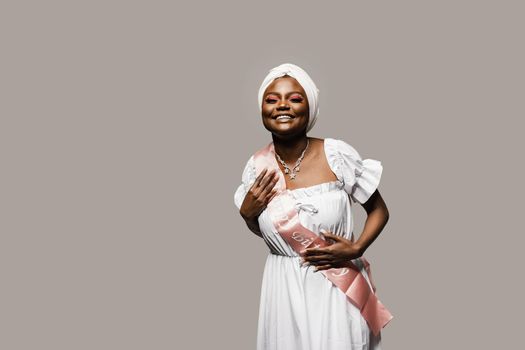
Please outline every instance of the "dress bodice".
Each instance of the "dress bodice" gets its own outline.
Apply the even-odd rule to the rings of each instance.
[[[300,221],[303,226],[318,234],[323,229],[350,239],[352,235],[353,227],[352,201],[362,203],[366,202],[378,186],[382,171],[382,166],[380,161],[372,159],[362,159],[357,151],[349,144],[340,140],[325,137],[324,144],[324,151],[327,161],[337,180],[306,187],[288,190],[294,198]],[[277,232],[266,209],[260,215],[258,220],[263,237],[271,252],[275,254],[290,256],[298,256]],[[246,164],[242,177],[242,181],[234,195],[234,201],[237,207],[240,208],[246,194],[256,179],[254,156],[251,156]]]
[[[350,202],[347,194],[343,188],[343,183],[337,180],[303,188],[294,189],[289,191],[295,201],[295,207],[299,214],[299,219],[302,225],[317,234],[323,229],[345,237],[350,240],[353,228],[353,222]],[[265,242],[273,254],[289,256],[299,256],[285,241],[279,234],[276,229],[266,208],[259,217],[259,225]]]

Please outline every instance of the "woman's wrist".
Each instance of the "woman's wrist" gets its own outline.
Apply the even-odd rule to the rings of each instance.
[[[241,211],[240,213],[241,217],[248,223],[249,222],[251,223],[258,222],[258,218],[256,217],[248,216],[244,214]]]
[[[258,220],[258,217],[251,218],[246,216],[241,213],[242,218],[244,219],[246,224],[251,231],[256,234],[260,236],[261,236],[262,232],[261,232]]]
[[[368,247],[365,243],[360,240],[359,240],[354,243],[354,248],[359,252],[360,256],[364,255],[364,254]]]

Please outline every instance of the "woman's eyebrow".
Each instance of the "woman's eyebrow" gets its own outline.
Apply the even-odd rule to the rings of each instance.
[[[296,93],[296,94],[300,94],[302,97],[302,93],[298,91],[292,91],[288,93],[285,95],[290,95]],[[280,93],[276,92],[268,92],[267,95],[273,94],[276,95],[280,95]]]

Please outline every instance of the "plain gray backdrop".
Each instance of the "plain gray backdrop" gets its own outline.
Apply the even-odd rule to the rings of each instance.
[[[309,136],[339,138],[353,145],[363,157],[381,160],[384,170],[379,188],[390,210],[391,220],[366,254],[371,263],[380,298],[395,317],[383,331],[383,349],[487,349],[520,348],[524,309],[522,204],[524,169],[522,162],[525,75],[523,3],[518,1],[348,1],[344,2],[250,1],[179,2],[157,1],[90,1],[2,2],[0,9],[1,64],[0,68],[1,238],[0,349],[254,349],[262,273],[268,247],[246,228],[232,200],[248,156],[272,140],[261,123],[256,92],[269,69],[287,61],[298,65],[309,73],[320,89],[320,115]],[[355,205],[356,233],[360,233],[365,217],[364,209]]]

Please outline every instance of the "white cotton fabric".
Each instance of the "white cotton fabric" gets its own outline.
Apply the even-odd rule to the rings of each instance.
[[[266,260],[262,281],[257,334],[257,350],[381,350],[381,335],[374,336],[358,309],[349,302],[345,294],[319,272],[314,273],[314,267],[300,267],[301,258],[278,234],[265,209],[259,217],[259,223],[263,238],[270,250]],[[326,138],[324,142],[324,150],[328,163],[338,180],[308,187],[291,190],[291,194],[295,198],[301,224],[316,233],[322,228],[344,237],[350,239],[353,231],[353,218],[352,203],[349,199],[365,203],[378,186],[382,172],[381,161],[370,159],[362,160],[359,154],[352,146],[341,140]],[[247,162],[242,177],[242,182],[237,189],[234,196],[235,205],[240,209],[245,195],[256,179],[253,155]],[[358,260],[354,260],[357,266],[363,267]],[[362,268],[363,274],[368,281],[366,271]]]
[[[307,72],[298,66],[290,63],[285,63],[271,69],[263,81],[259,89],[258,96],[258,103],[260,111],[262,111],[262,101],[265,90],[270,85],[272,81],[279,77],[286,75],[290,76],[296,79],[303,88],[307,96],[309,107],[309,120],[306,131],[309,132],[315,124],[319,111],[319,90]]]

